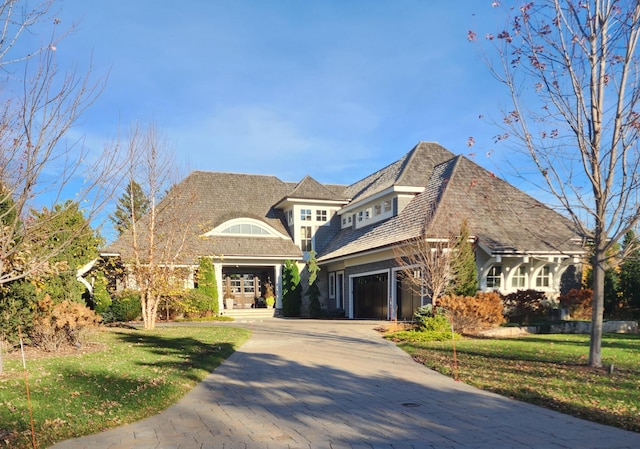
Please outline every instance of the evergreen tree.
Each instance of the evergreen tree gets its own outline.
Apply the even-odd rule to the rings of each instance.
[[[198,279],[198,285],[197,289],[203,293],[206,294],[209,299],[210,305],[209,310],[215,315],[219,315],[218,292],[217,283],[214,266],[210,258],[202,257],[199,262]]]
[[[286,260],[283,275],[283,295],[282,299],[283,307],[283,315],[287,317],[295,317],[300,316],[301,306],[301,293],[300,276],[298,268],[296,264],[290,260]]]
[[[320,291],[317,282],[317,275],[320,270],[317,264],[316,255],[315,251],[311,251],[309,260],[308,261],[309,281],[309,286],[307,291],[307,295],[310,299],[309,306],[309,316],[316,318],[322,315],[321,305],[319,300],[320,296]]]
[[[625,302],[635,317],[640,317],[640,241],[633,231],[629,231],[625,236],[623,243],[623,250],[626,254],[625,259],[620,268],[620,291]]]
[[[40,222],[39,231],[43,234],[37,238],[39,245],[46,246],[46,250],[52,254],[49,260],[53,273],[42,278],[43,285],[40,291],[41,295],[49,294],[54,302],[65,300],[82,302],[82,296],[86,288],[77,279],[77,270],[85,264],[98,257],[98,248],[103,242],[100,236],[91,228],[79,207],[78,202],[68,201],[61,205],[55,205],[52,209],[44,208],[40,211],[32,211],[33,220]]]
[[[133,217],[137,220],[145,214],[149,208],[149,200],[138,182],[132,180],[127,185],[123,194],[118,200],[115,212],[109,217],[120,237],[126,230],[130,228]]]
[[[478,289],[478,280],[477,269],[473,245],[469,242],[470,232],[467,221],[465,219],[461,226],[460,234],[457,239],[454,248],[457,254],[457,260],[456,264],[457,269],[456,275],[457,279],[454,280],[454,288],[453,290],[456,295],[469,296],[475,296]]]

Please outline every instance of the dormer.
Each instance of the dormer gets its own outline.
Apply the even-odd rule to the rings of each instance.
[[[388,219],[399,214],[414,197],[416,195],[424,191],[424,187],[416,187],[392,186],[371,196],[349,204],[337,212],[340,217],[341,228],[353,227],[357,229],[361,227]]]

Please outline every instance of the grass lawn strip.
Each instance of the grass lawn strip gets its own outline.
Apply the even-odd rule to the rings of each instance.
[[[640,432],[640,335],[620,334],[606,334],[603,340],[602,355],[605,366],[614,364],[614,370],[610,375],[607,369],[593,369],[586,365],[590,338],[586,335],[535,335],[516,338],[486,339],[464,339],[456,341],[459,377],[465,383],[509,397],[542,406],[585,419],[634,431]],[[452,342],[401,341],[397,343],[418,362],[445,375],[452,376],[453,358]]]
[[[210,326],[186,327],[164,327],[151,331],[105,328],[96,333],[87,347],[66,355],[43,357],[29,353],[27,363],[32,404],[38,447],[44,447],[68,438],[89,434],[135,421],[158,413],[174,403],[202,380],[249,338],[250,332],[239,328]],[[0,377],[0,446],[16,449],[31,448],[31,436],[23,370],[19,353],[5,359],[5,372]]]

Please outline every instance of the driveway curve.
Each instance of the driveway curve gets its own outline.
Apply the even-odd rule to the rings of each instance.
[[[128,425],[93,435],[65,441],[54,445],[52,449],[244,449],[301,448],[312,449],[507,448],[640,448],[640,434],[589,422],[480,390],[441,375],[418,364],[393,344],[384,340],[374,329],[376,323],[359,321],[330,321],[269,319],[262,321],[233,324],[249,328],[254,332],[249,341],[180,401],[159,415]]]

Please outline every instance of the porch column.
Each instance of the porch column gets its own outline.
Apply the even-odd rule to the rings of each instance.
[[[282,309],[282,293],[283,271],[283,265],[281,264],[275,266],[274,269],[276,278],[275,287],[276,302],[275,307],[278,309]]]

